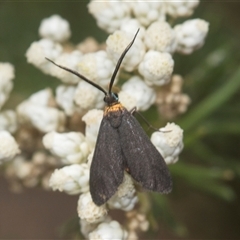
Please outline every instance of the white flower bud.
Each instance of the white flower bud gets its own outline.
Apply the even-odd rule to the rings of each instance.
[[[7,100],[11,91],[13,87],[12,79],[15,77],[14,72],[14,67],[12,64],[8,63],[0,63],[0,110],[1,108]]]
[[[26,52],[27,62],[32,64],[36,67],[42,70],[44,73],[49,74],[51,73],[53,65],[55,67],[51,62],[50,62],[45,59],[45,57],[47,57],[52,60],[54,60],[61,54],[63,50],[60,44],[56,43],[49,39],[42,39],[36,42],[33,42]]]
[[[89,239],[92,240],[108,240],[112,239],[117,240],[126,240],[128,235],[128,234],[117,221],[112,221],[109,223],[103,223],[99,224],[97,228],[92,232],[89,235]]]
[[[43,143],[45,147],[45,148],[49,149],[52,153],[61,158],[61,160],[64,164],[68,164],[81,163],[86,161],[90,150],[88,145],[83,134],[79,132],[80,133],[72,132],[66,133],[48,132],[43,138]]]
[[[178,157],[183,148],[183,130],[177,125],[173,123],[168,123],[167,125],[158,132],[154,132],[151,137],[151,140],[157,149],[161,154],[167,164],[169,164],[174,163],[178,161]]]
[[[82,57],[82,53],[80,51],[76,50],[69,53],[64,53],[58,56],[55,60],[56,63],[60,65],[64,66],[70,69],[77,71],[77,68],[80,61]],[[49,72],[50,75],[55,77],[59,79],[64,83],[69,84],[77,84],[81,79],[73,74],[54,65],[55,64],[50,63],[52,67],[51,68],[51,72]]]
[[[153,85],[160,86],[168,83],[170,80],[172,72],[173,72],[174,62],[171,55],[168,53],[161,53],[153,50],[149,50],[145,55],[143,60],[139,65],[138,69],[140,73],[144,78],[144,79],[148,85],[152,86]]]
[[[51,89],[45,89],[33,94],[29,98],[21,103],[17,107],[17,112],[20,123],[30,123],[39,130],[43,132],[47,132],[55,130],[62,131],[64,128],[65,120],[65,116],[63,112],[57,109],[50,106],[55,104]]]
[[[166,13],[170,15],[170,16],[175,18],[182,17],[188,17],[192,15],[194,11],[194,9],[198,6],[199,2],[199,0],[180,0],[176,1],[168,1],[165,3],[165,7]]]
[[[143,39],[146,33],[145,34],[146,30],[145,27],[142,26],[138,20],[134,18],[129,18],[131,19],[128,19],[121,24],[120,29],[121,31],[131,33],[131,34],[136,32],[137,29],[140,29],[139,34],[138,32],[137,38],[139,38]]]
[[[81,232],[85,238],[86,239],[88,239],[88,236],[90,232],[91,232],[97,227],[98,223],[90,223],[83,219],[78,219],[80,220],[79,223],[80,221]]]
[[[203,46],[209,27],[209,23],[204,20],[198,19],[195,19],[186,21],[182,24],[176,25],[174,28],[175,34],[176,32],[177,50],[178,52],[184,54],[191,54],[193,51],[198,49]]]
[[[88,110],[94,108],[100,109],[104,107],[105,104],[103,100],[104,98],[104,94],[96,88],[88,83],[84,81],[80,81],[77,87],[75,92],[74,99],[75,102],[81,110]]]
[[[137,103],[137,100],[133,94],[134,93],[130,93],[126,91],[121,91],[118,93],[119,99],[121,103],[126,109],[130,111],[131,110],[135,107],[136,107]]]
[[[31,102],[27,100],[19,104],[17,108],[17,112],[19,119],[20,123],[29,123],[31,124],[39,130],[43,132],[47,132],[56,130],[57,131],[62,131],[64,128],[65,120],[65,116],[63,112],[51,107],[46,106],[42,106]]]
[[[110,79],[115,68],[115,65],[109,57],[108,58],[107,52],[102,50],[94,53],[89,53],[84,55],[80,61],[78,65],[77,71],[90,80],[98,84],[103,87],[107,87],[109,83],[109,79]],[[118,81],[115,79],[114,84]]]
[[[11,135],[9,132],[2,130],[4,131],[0,131],[0,164],[4,163],[3,162],[11,160],[16,154],[20,153],[20,151],[18,145],[15,140]]]
[[[147,26],[153,22],[159,20],[165,20],[165,15],[164,2],[162,1],[149,1],[135,0],[130,2],[132,9],[133,13],[136,18],[143,26]]]
[[[156,21],[158,22],[154,22],[147,28],[145,36],[144,41],[148,49],[154,50],[162,52],[167,52],[172,53],[175,51],[176,47],[175,33],[171,27],[167,22],[161,21]]]
[[[145,83],[141,78],[137,76],[134,76],[131,78],[126,82],[122,85],[122,91],[127,93],[132,96],[136,99],[136,104],[137,110],[141,111],[145,111],[146,110],[154,103],[156,98],[156,94],[154,90]]]
[[[118,188],[117,192],[114,195],[108,202],[108,204],[111,208],[120,209],[124,211],[129,211],[133,209],[138,201],[138,197],[136,195],[136,191],[131,178],[128,174],[125,173],[124,178],[122,183]]]
[[[97,137],[98,135],[99,128],[103,117],[103,111],[101,110],[94,109],[89,111],[82,117],[82,120],[86,123],[85,133],[86,139],[88,143],[92,148],[95,146]]]
[[[12,80],[15,76],[14,72],[15,70],[13,65],[9,63],[0,63],[0,81],[1,87],[4,85],[2,85],[5,81],[9,81]]]
[[[7,110],[0,113],[0,130],[5,130],[11,133],[14,133],[17,129],[18,125],[17,121],[17,117],[15,111],[9,110]]]
[[[23,156],[20,155],[15,157],[10,166],[7,170],[8,171],[12,173],[10,174],[14,174],[17,179],[22,180],[26,179],[30,176],[33,169],[33,165],[31,161],[25,159]],[[37,179],[34,180],[37,182]]]
[[[113,34],[109,36],[106,42],[107,46],[106,50],[109,55],[114,62],[117,63],[122,53],[132,40],[135,33],[136,33],[137,29],[132,33],[121,31],[119,30],[114,32]],[[121,65],[126,71],[132,71],[137,68],[138,65],[141,61],[145,53],[145,46],[142,41],[141,38],[136,38],[134,43],[124,58],[124,59]]]
[[[50,88],[46,88],[46,89],[41,90],[33,94],[29,97],[28,101],[34,104],[40,105],[43,106],[50,106],[54,101],[54,99],[52,91]]]
[[[130,18],[130,9],[129,4],[122,1],[117,0],[113,1],[102,1],[92,0],[88,5],[88,9],[91,14],[93,15],[97,22],[97,25],[109,33],[111,33],[115,31],[120,27],[121,23],[125,21],[126,19]]]
[[[56,101],[58,105],[62,108],[67,116],[70,116],[74,114],[74,112],[78,111],[78,109],[74,101],[74,96],[76,89],[76,87],[75,86],[63,85],[59,85],[56,90]]]
[[[71,164],[73,165],[62,167],[64,168],[58,169],[57,169],[53,172],[49,181],[49,185],[54,191],[57,190],[62,191],[68,194],[73,195],[81,193],[88,192],[89,190],[89,168],[87,164]]]
[[[90,192],[88,192],[80,195],[80,197],[78,201],[77,212],[78,210],[78,215],[80,218],[85,220],[90,223],[95,223],[103,221],[106,216],[107,212],[106,206],[105,205],[99,206],[95,205],[93,201],[92,200]]]
[[[69,39],[71,35],[70,27],[68,21],[67,21],[58,15],[52,15],[51,17],[43,19],[39,28],[39,35],[43,38],[47,38],[57,42],[63,42]]]

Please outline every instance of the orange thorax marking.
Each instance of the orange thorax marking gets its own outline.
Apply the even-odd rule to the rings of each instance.
[[[104,110],[104,116],[108,114],[109,112],[113,112],[122,111],[124,108],[121,103],[117,103],[111,106],[106,106]]]

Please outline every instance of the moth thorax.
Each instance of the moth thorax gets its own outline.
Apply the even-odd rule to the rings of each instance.
[[[113,92],[109,93],[104,97],[104,102],[109,106],[113,105],[117,103],[118,103],[118,98],[119,100],[118,95],[117,93],[111,93]]]

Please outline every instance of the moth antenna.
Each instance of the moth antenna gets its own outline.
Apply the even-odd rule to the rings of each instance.
[[[44,58],[58,67],[75,75],[81,79],[85,81],[95,87],[101,91],[105,94],[106,97],[107,93],[103,88],[87,78],[79,73],[73,70],[58,64],[57,64],[53,61],[46,57]]]
[[[114,71],[112,75],[111,80],[109,85],[109,89],[108,93],[111,94],[112,87],[116,76],[122,62],[126,54],[133,44],[140,29],[138,29],[133,39],[130,43],[125,49],[121,55],[118,61]]]

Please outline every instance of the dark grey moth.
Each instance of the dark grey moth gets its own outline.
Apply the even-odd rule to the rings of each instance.
[[[90,192],[94,203],[99,206],[105,203],[115,194],[118,189],[119,185],[123,182],[124,170],[144,189],[161,193],[169,193],[172,189],[172,181],[169,171],[163,158],[156,148],[151,142],[149,138],[136,119],[118,100],[118,95],[112,92],[112,87],[117,73],[126,54],[133,44],[139,31],[138,29],[133,39],[123,52],[119,59],[111,78],[108,91],[105,90],[100,86],[96,84],[82,75],[75,71],[55,63],[49,59],[48,60],[57,66],[67,71],[72,73],[95,87],[105,94],[104,100],[106,104],[102,121],[99,130],[98,136],[90,170]]]

